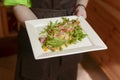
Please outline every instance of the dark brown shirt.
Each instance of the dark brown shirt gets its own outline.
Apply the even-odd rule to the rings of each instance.
[[[74,7],[74,6],[76,2],[76,0],[32,0],[32,7],[37,8],[51,9],[66,9]]]

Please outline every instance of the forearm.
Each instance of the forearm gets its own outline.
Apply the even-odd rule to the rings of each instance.
[[[86,20],[87,16],[86,9],[85,9],[87,6],[89,0],[77,0],[74,12],[75,15],[84,17]]]
[[[81,4],[85,6],[86,8],[89,0],[77,0],[76,5]]]
[[[13,8],[15,16],[22,26],[25,26],[25,23],[23,23],[27,20],[37,19],[37,18],[31,10],[27,7],[23,5],[16,5],[18,6],[14,6],[14,8]]]

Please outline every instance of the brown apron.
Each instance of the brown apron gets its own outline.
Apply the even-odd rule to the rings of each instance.
[[[18,54],[16,70],[15,80],[76,80],[77,74],[77,65],[80,60],[80,56],[79,54],[75,55],[64,56],[52,58],[39,60],[35,60],[33,55],[29,39],[27,33],[25,29],[21,27],[20,31],[19,32],[18,39],[19,37],[19,45],[20,53]],[[32,0],[33,6],[31,9],[35,14],[38,18],[43,18],[54,17],[63,16],[72,15],[73,9],[72,9],[76,1],[77,0]]]

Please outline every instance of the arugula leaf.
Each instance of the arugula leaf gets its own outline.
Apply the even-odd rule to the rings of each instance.
[[[80,41],[88,35],[86,34],[84,34],[82,29],[80,25],[80,23],[78,19],[77,17],[77,19],[69,20],[69,18],[62,17],[62,21],[60,22],[59,23],[57,19],[54,24],[51,20],[48,26],[46,26],[48,27],[44,29],[40,34],[43,34],[48,33],[46,34],[47,38],[46,36],[46,41],[44,42],[42,46],[47,48],[51,50],[52,51],[56,51],[56,49],[62,50],[63,49],[62,46],[65,45],[63,46],[68,47],[69,44],[75,44],[79,41]],[[61,33],[62,31],[63,33],[63,34]]]

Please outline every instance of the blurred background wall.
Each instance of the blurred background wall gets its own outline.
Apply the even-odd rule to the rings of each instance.
[[[120,78],[120,68],[119,70],[120,66],[120,39],[119,41],[120,37],[120,3],[119,5],[120,1],[120,0],[90,0],[89,4],[88,5],[87,11],[88,13],[88,17],[87,19],[88,21],[94,29],[103,40],[106,44],[108,47],[108,49],[104,51],[99,51],[90,53],[90,57],[91,55],[92,57],[99,65],[102,69],[107,75],[108,77],[109,75],[110,80],[119,80]]]

